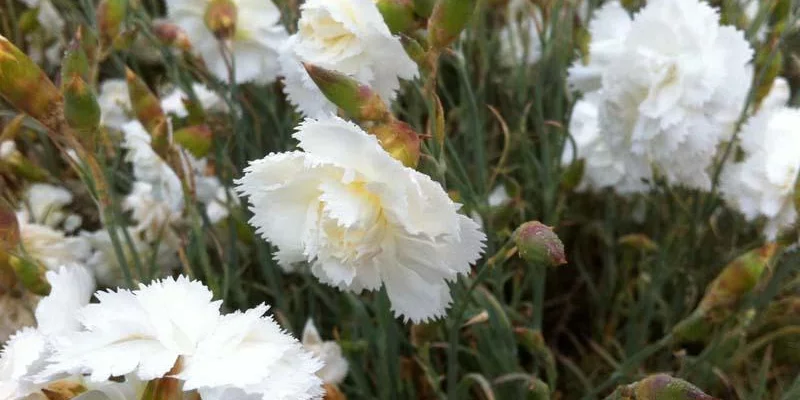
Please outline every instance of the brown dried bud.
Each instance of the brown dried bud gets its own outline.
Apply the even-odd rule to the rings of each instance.
[[[553,232],[552,228],[545,225],[537,221],[525,222],[514,232],[514,238],[521,257],[531,263],[549,266],[555,266],[562,265],[567,263],[563,244],[558,236]]]
[[[173,23],[165,21],[154,22],[153,29],[155,35],[163,44],[175,47],[183,51],[189,51],[191,48],[191,44],[188,36],[184,30],[177,25]]]
[[[706,394],[700,389],[690,383],[683,380],[672,377],[666,374],[657,374],[646,378],[638,382],[628,385],[620,387],[612,394],[611,398],[635,400],[715,400],[715,398]]]
[[[9,251],[17,247],[20,242],[20,235],[19,224],[14,210],[4,203],[0,203],[0,252],[4,251]]]

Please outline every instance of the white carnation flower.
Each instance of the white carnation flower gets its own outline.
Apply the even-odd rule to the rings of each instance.
[[[726,202],[740,211],[749,221],[761,217],[765,218],[764,235],[770,240],[774,240],[781,231],[792,226],[796,222],[797,216],[793,201],[794,195],[794,185],[800,171],[800,157],[795,150],[800,143],[800,109],[783,107],[775,109],[764,109],[749,119],[740,132],[741,145],[746,157],[740,162],[727,165],[721,177],[721,191]]]
[[[576,190],[582,191],[611,188],[622,194],[646,191],[649,187],[643,180],[649,179],[649,167],[646,163],[642,164],[634,157],[625,157],[613,154],[610,149],[607,137],[600,134],[598,105],[602,99],[598,91],[587,95],[576,103],[573,109],[569,124],[569,131],[573,140],[565,143],[562,155],[562,164],[566,166],[579,159],[584,159],[583,178]]]
[[[27,327],[12,335],[0,354],[0,399],[6,400],[21,399],[39,390],[33,382],[30,375],[34,366],[45,352],[47,344],[46,337],[34,328]]]
[[[126,160],[132,164],[134,176],[137,180],[151,185],[152,198],[166,203],[170,209],[178,211],[183,209],[183,189],[180,179],[170,166],[154,151],[151,145],[151,137],[139,121],[134,120],[123,125],[122,129],[125,135],[123,146],[127,151]]]
[[[269,83],[275,80],[278,74],[278,54],[288,35],[285,29],[280,22],[280,9],[270,0],[232,0],[237,8],[236,30],[230,40],[230,47],[235,63],[235,81],[239,83],[254,81],[258,83]],[[229,77],[228,70],[222,54],[219,41],[207,27],[204,21],[205,11],[211,0],[166,0],[169,18],[184,30],[192,43],[193,48],[204,60],[209,70],[221,80],[228,81]]]
[[[316,120],[307,118],[294,135],[303,151],[272,154],[251,163],[238,183],[238,190],[249,198],[254,215],[250,222],[261,235],[279,248],[276,256],[281,265],[286,267],[298,262],[308,262],[314,275],[323,282],[349,291],[377,290],[384,284],[396,314],[416,322],[442,316],[452,300],[447,283],[470,271],[470,265],[480,257],[485,237],[475,222],[457,212],[459,206],[452,202],[441,186],[426,175],[404,166],[383,150],[375,137],[367,134],[357,126],[335,116]]]
[[[96,293],[99,303],[86,305],[79,313],[85,330],[62,338],[54,343],[55,352],[45,370],[44,376],[63,373],[88,375],[90,381],[101,382],[112,376],[128,375],[143,380],[151,380],[169,375],[185,380],[183,390],[197,389],[204,399],[250,398],[255,399],[316,399],[322,394],[320,380],[314,375],[322,364],[303,349],[298,341],[284,333],[272,318],[264,317],[267,307],[262,305],[248,311],[224,315],[219,313],[220,301],[212,301],[212,293],[199,282],[180,277],[142,285],[135,291],[122,290]]]
[[[161,197],[155,187],[149,183],[136,181],[133,185],[132,191],[125,198],[122,205],[124,210],[131,211],[133,219],[138,223],[131,229],[138,234],[142,234],[146,241],[158,241],[162,239],[174,249],[177,245],[176,240],[170,226],[181,219],[183,208],[183,203],[169,200]]]
[[[540,30],[544,28],[544,24],[541,12],[538,7],[526,0],[512,0],[509,4],[507,10],[507,23],[500,31],[500,53],[503,64],[507,66],[532,65],[538,62],[541,56],[542,46],[540,35]]]
[[[734,125],[744,105],[752,72],[748,66],[753,52],[742,33],[732,27],[719,25],[719,16],[713,8],[696,0],[655,0],[649,2],[635,17],[622,38],[622,49],[612,44],[607,52],[600,52],[599,69],[602,99],[599,108],[600,129],[615,157],[637,157],[636,164],[649,165],[670,183],[700,189],[710,189],[710,177],[707,170],[712,163],[719,143],[731,137]],[[602,19],[594,19],[592,25],[601,25]],[[622,23],[614,28],[619,32],[624,31]]]
[[[94,282],[90,272],[80,265],[73,264],[62,266],[56,271],[49,271],[46,277],[51,286],[51,293],[39,302],[35,311],[38,328],[24,328],[11,337],[0,355],[0,399],[17,399],[40,392],[38,390],[48,384],[50,379],[40,380],[36,379],[36,375],[43,369],[50,352],[50,342],[57,336],[71,334],[81,327],[76,318],[78,310],[89,302],[94,288]]]
[[[204,84],[194,83],[193,90],[200,107],[204,110],[224,112],[228,111],[227,104],[216,93],[210,90]],[[188,116],[188,111],[184,103],[183,99],[189,99],[189,96],[180,89],[175,89],[161,99],[161,106],[164,112],[173,114],[181,118]]]
[[[98,101],[101,111],[101,124],[111,128],[120,129],[131,120],[132,113],[132,109],[127,82],[123,79],[110,79],[103,82],[100,86]]]
[[[392,35],[372,0],[308,0],[301,7],[301,15],[298,25],[298,32],[290,38],[280,58],[281,70],[285,78],[285,90],[290,101],[307,116],[316,117],[336,110],[335,106],[326,99],[300,63],[304,62],[345,74],[372,88],[388,103],[394,99],[400,84],[399,79],[414,79],[418,74],[417,66],[406,53],[398,38]]]
[[[123,266],[116,252],[108,230],[101,230],[94,232],[82,232],[81,236],[89,242],[92,248],[92,253],[85,263],[93,272],[99,284],[109,287],[122,285],[123,281]],[[129,268],[135,267],[134,256],[138,257],[140,262],[145,266],[153,264],[159,266],[162,271],[167,272],[173,270],[179,262],[176,252],[170,243],[163,241],[152,245],[142,240],[136,233],[128,230],[129,243],[122,229],[117,229],[117,233],[125,260]]]
[[[57,226],[68,219],[78,219],[78,225],[80,222],[80,217],[76,215],[64,212],[63,208],[72,203],[73,199],[73,195],[63,187],[48,184],[36,183],[29,186],[26,191],[25,198],[25,203],[22,205],[21,216],[25,220],[53,227]]]
[[[342,354],[341,346],[336,341],[323,341],[316,327],[310,318],[304,328],[302,335],[302,342],[303,346],[323,362],[324,367],[316,373],[325,383],[337,385],[341,383],[347,375],[349,367],[347,359]]]
[[[91,250],[87,241],[80,237],[68,237],[62,232],[41,224],[29,223],[18,214],[21,242],[25,253],[41,263],[49,269],[54,270],[65,264],[76,263],[81,263],[90,256]]]
[[[77,318],[77,310],[88,304],[95,289],[95,281],[90,271],[82,265],[76,264],[62,266],[56,271],[47,271],[46,278],[52,287],[49,295],[42,299],[37,306],[35,313],[39,331],[46,335],[55,335],[67,332],[74,332],[80,330],[81,325]]]

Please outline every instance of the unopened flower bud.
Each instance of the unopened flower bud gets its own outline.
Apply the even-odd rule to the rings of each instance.
[[[638,382],[618,388],[611,397],[614,398],[638,400],[714,400],[715,398],[706,394],[700,389],[690,383],[680,379],[672,377],[666,374],[657,374],[648,377]]]
[[[415,23],[415,16],[413,0],[375,0],[376,6],[382,15],[385,22],[392,33],[406,32],[413,27]]]
[[[585,167],[585,159],[576,159],[575,162],[571,163],[564,171],[561,178],[561,187],[566,191],[571,191],[578,187],[580,184],[584,175]]]
[[[567,263],[563,244],[559,238],[551,228],[537,221],[525,222],[514,232],[514,239],[520,255],[524,259],[530,263],[548,266],[557,266]]]
[[[18,279],[26,289],[35,294],[42,296],[49,294],[50,290],[50,285],[46,279],[45,274],[46,270],[44,266],[30,259],[11,255],[9,258],[9,263]]]
[[[324,383],[323,389],[325,390],[324,400],[345,400],[348,398],[344,394],[336,385],[329,383]]]
[[[401,34],[400,36],[400,40],[406,52],[412,60],[416,63],[421,67],[425,66],[427,61],[426,58],[426,52],[422,45],[419,41],[407,35]]]
[[[236,31],[236,26],[238,15],[238,10],[236,4],[231,0],[211,0],[206,8],[204,18],[205,23],[209,30],[219,39],[227,39],[233,37]]]
[[[93,91],[85,81],[76,75],[72,77],[69,81],[63,83],[64,109],[64,115],[69,126],[79,132],[82,136],[91,135],[96,131],[99,126],[101,117],[101,110],[96,97]],[[86,138],[93,141],[93,138]]]
[[[48,400],[75,399],[81,400],[78,396],[87,391],[86,387],[79,383],[69,379],[64,379],[47,384],[47,386],[41,389],[45,396]]]
[[[469,22],[476,8],[477,0],[438,0],[432,12],[428,25],[430,39],[433,47],[439,49],[444,48],[453,42],[458,37]]]
[[[132,70],[126,68],[126,78],[128,85],[130,99],[133,110],[137,118],[145,127],[151,135],[155,136],[158,132],[159,127],[163,124],[166,118],[159,100],[142,79],[135,74]]]
[[[0,252],[5,251],[9,251],[15,248],[19,245],[21,239],[20,235],[19,224],[14,210],[5,203],[0,202]]]
[[[552,396],[551,390],[547,384],[538,378],[533,376],[529,378],[528,389],[528,394],[526,399],[531,400],[550,400]]]
[[[783,64],[782,52],[777,48],[774,52],[767,46],[763,46],[757,52],[755,58],[755,63],[756,69],[761,72],[755,74],[754,83],[758,85],[755,90],[755,104],[760,105],[770,92],[773,86],[774,81],[780,74]]]
[[[187,51],[191,49],[191,44],[188,36],[182,28],[175,24],[167,21],[156,21],[153,26],[153,31],[156,37],[165,45],[175,47],[183,51]]]
[[[306,63],[303,64],[309,75],[329,101],[333,103],[340,108],[351,118],[362,121],[379,121],[384,120],[390,116],[389,109],[377,93],[367,86],[344,74],[319,67]]]
[[[369,133],[377,137],[382,147],[393,157],[401,162],[406,166],[412,168],[416,168],[420,157],[420,139],[418,134],[407,124],[398,120],[393,119],[389,122],[381,123],[368,129]]]
[[[58,128],[58,115],[60,111],[62,99],[59,91],[37,64],[35,63],[3,36],[0,36],[0,97],[4,98],[9,104],[39,121],[44,125],[52,129]]]
[[[70,81],[72,77],[78,76],[84,81],[89,80],[89,61],[86,53],[81,43],[83,35],[82,28],[78,28],[63,57],[61,67],[61,84],[64,85]]]
[[[513,330],[520,344],[538,360],[544,367],[550,384],[555,384],[557,371],[555,357],[545,341],[541,331],[522,327],[518,327]]]
[[[180,129],[174,132],[173,137],[174,141],[190,152],[194,156],[200,158],[207,156],[211,148],[212,142],[212,133],[210,129],[207,125],[195,125]]]
[[[96,16],[98,26],[103,43],[108,44],[112,43],[121,32],[123,23],[127,10],[128,4],[128,0],[102,0],[98,6]]]
[[[770,243],[741,255],[727,265],[708,287],[698,307],[702,311],[706,311],[733,306],[747,293],[755,287],[769,264],[778,248],[776,244]]]
[[[18,19],[18,25],[21,32],[25,34],[31,33],[35,31],[40,28],[39,19],[38,21],[39,12],[39,8],[32,8],[21,13]]]
[[[654,251],[658,249],[658,245],[651,239],[647,235],[643,234],[629,234],[623,236],[618,239],[618,243],[638,250],[649,252]]]

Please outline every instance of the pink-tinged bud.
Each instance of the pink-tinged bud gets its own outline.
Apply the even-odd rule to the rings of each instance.
[[[23,258],[13,255],[9,255],[9,264],[13,270],[16,276],[26,289],[33,293],[41,296],[45,296],[49,294],[51,288],[45,277],[46,268],[40,264],[28,258]]]
[[[154,23],[153,27],[153,31],[155,35],[163,44],[175,47],[183,51],[189,51],[191,48],[191,44],[188,36],[183,29],[181,29],[178,25],[165,21],[159,21]]]
[[[415,23],[415,16],[413,0],[375,0],[376,6],[382,15],[385,22],[392,33],[398,33],[407,31],[414,27]]]
[[[98,6],[96,14],[97,23],[102,41],[106,45],[111,44],[122,31],[122,26],[127,10],[128,4],[128,0],[102,0]]]
[[[133,110],[137,118],[151,135],[153,138],[153,148],[161,155],[163,155],[167,145],[167,132],[166,117],[160,104],[159,100],[142,79],[135,74],[132,70],[126,68],[126,78],[128,85],[130,99]]]
[[[393,157],[401,162],[406,166],[410,168],[416,168],[420,157],[420,139],[418,134],[407,124],[398,120],[392,119],[391,121],[375,125],[368,129],[369,133],[375,135],[378,139],[382,147]]]
[[[429,36],[433,47],[437,49],[443,49],[456,40],[469,22],[476,8],[477,0],[438,0],[434,7],[428,24]]]
[[[233,37],[236,32],[236,27],[238,16],[238,10],[236,4],[231,0],[211,0],[206,8],[204,18],[205,23],[209,30],[219,39],[227,39]]]
[[[329,101],[343,110],[349,117],[361,121],[380,121],[385,120],[391,115],[386,105],[379,95],[366,85],[362,85],[356,80],[344,74],[318,67],[304,62],[305,68],[309,75]]]
[[[552,228],[545,225],[537,221],[533,221],[525,223],[518,227],[514,234],[514,239],[520,256],[530,263],[548,266],[555,266],[562,265],[567,263],[563,244],[557,235],[553,232]]]
[[[646,378],[638,382],[628,385],[619,387],[609,398],[615,399],[646,400],[716,400],[715,398],[706,394],[700,389],[686,381],[672,377],[666,374],[657,374]]]
[[[212,133],[210,129],[207,125],[195,125],[180,129],[174,132],[174,141],[190,152],[194,156],[200,158],[207,156],[211,148],[212,142]]]
[[[38,65],[4,37],[0,35],[0,97],[4,98],[10,105],[36,119],[49,128],[57,132],[60,130],[59,118],[62,100],[60,92]]]
[[[9,251],[16,248],[19,244],[21,239],[18,220],[17,219],[15,211],[6,204],[0,201],[0,252],[4,251]]]

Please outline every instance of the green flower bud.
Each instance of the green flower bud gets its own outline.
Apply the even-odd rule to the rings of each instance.
[[[349,117],[361,121],[379,121],[386,120],[390,115],[388,108],[379,95],[367,86],[344,74],[305,63],[303,64],[309,75],[329,101],[341,108]]]
[[[62,85],[70,81],[73,76],[77,76],[84,81],[89,81],[89,62],[88,57],[82,45],[82,28],[79,27],[75,34],[74,38],[68,46],[61,64],[61,79]]]
[[[413,0],[414,10],[417,15],[423,18],[428,18],[431,16],[436,0]]]
[[[24,287],[33,293],[41,296],[45,296],[49,294],[51,288],[45,277],[46,270],[44,266],[32,260],[11,255],[9,258],[9,263],[17,277]]]
[[[212,142],[212,133],[210,129],[207,125],[195,125],[176,130],[173,135],[174,141],[190,152],[193,156],[200,158],[207,156],[211,148]]]
[[[385,22],[392,33],[406,32],[415,25],[415,17],[413,0],[375,0],[378,9],[381,13]]]
[[[444,48],[456,40],[469,22],[476,8],[477,0],[438,0],[432,12],[428,25],[430,39],[433,48],[440,49]]]
[[[101,110],[96,97],[93,91],[86,83],[83,79],[76,75],[63,84],[64,106],[64,115],[69,126],[76,130],[83,136],[88,135],[93,136],[87,140],[93,141],[95,132],[99,126],[101,117]]]
[[[128,4],[128,0],[102,0],[98,6],[96,16],[98,26],[103,43],[108,44],[112,43],[122,31],[122,25],[126,15]]]
[[[58,132],[60,128],[59,116],[62,101],[61,94],[40,67],[3,36],[0,36],[0,97],[4,98],[10,105],[36,119],[49,128]]]
[[[725,308],[735,305],[744,295],[755,287],[779,247],[775,243],[770,243],[741,255],[729,263],[707,288],[704,296],[697,308],[704,312],[720,308]]]
[[[138,119],[143,125],[153,138],[153,146],[160,155],[163,155],[167,144],[167,134],[166,117],[162,108],[159,100],[142,79],[135,74],[132,70],[126,68],[126,79],[128,84],[129,94],[133,110]]]
[[[567,263],[563,244],[559,238],[551,228],[537,221],[525,222],[514,232],[514,239],[520,256],[530,263],[539,265],[552,266],[562,265]]]

